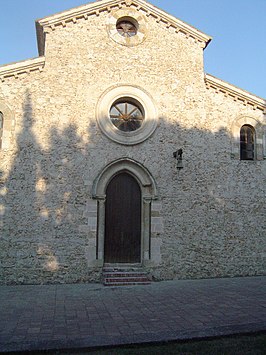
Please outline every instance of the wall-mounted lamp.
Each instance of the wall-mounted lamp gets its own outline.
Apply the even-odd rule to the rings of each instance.
[[[183,169],[183,165],[182,160],[183,151],[182,149],[178,149],[177,151],[173,153],[174,158],[178,159],[177,160],[177,166],[176,166],[179,172],[180,169]]]

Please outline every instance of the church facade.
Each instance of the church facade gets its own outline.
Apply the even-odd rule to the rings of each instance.
[[[0,67],[0,117],[1,129],[0,170],[1,174],[0,195],[0,284],[33,284],[101,281],[102,269],[106,266],[125,267],[138,267],[148,272],[155,280],[260,275],[265,272],[266,203],[266,100],[260,98],[204,72],[203,52],[212,38],[144,0],[100,0],[36,21],[39,57]]]

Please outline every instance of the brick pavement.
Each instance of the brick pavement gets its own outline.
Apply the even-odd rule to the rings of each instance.
[[[8,351],[79,348],[186,339],[233,334],[266,330],[266,277],[250,277],[244,278],[175,281],[157,282],[147,286],[134,286],[117,288],[105,287],[99,284],[4,286],[0,286],[0,352]]]

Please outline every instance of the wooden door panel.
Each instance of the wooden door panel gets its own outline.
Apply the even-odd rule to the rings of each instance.
[[[139,186],[136,180],[130,175],[126,173],[121,173],[113,178],[110,182],[107,188],[106,195],[105,229],[105,241],[104,245],[105,261],[107,263],[136,263],[140,262],[141,238],[141,194]]]

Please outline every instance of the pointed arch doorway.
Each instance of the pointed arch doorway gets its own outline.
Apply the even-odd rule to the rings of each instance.
[[[97,200],[97,224],[96,247],[96,255],[97,265],[112,264],[140,264],[144,265],[151,260],[151,203],[158,198],[156,184],[150,172],[143,165],[132,159],[128,158],[120,158],[106,166],[95,179],[92,188],[92,197]],[[120,238],[116,233],[120,234]]]
[[[105,217],[104,260],[105,263],[141,263],[141,191],[138,183],[133,176],[125,172],[123,172],[112,178],[107,187],[106,192]]]

